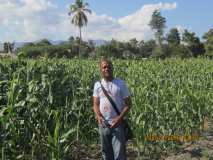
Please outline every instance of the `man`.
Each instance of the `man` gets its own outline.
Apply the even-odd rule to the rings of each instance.
[[[94,87],[93,96],[93,109],[96,115],[97,120],[99,125],[99,129],[101,141],[101,145],[102,157],[103,160],[126,160],[126,150],[124,130],[123,126],[122,121],[126,113],[129,111],[131,103],[130,94],[124,81],[120,79],[113,77],[113,66],[110,61],[106,59],[102,59],[100,63],[100,70],[102,77],[101,81],[95,83]],[[115,103],[120,113],[119,115],[118,115],[110,102],[104,93],[101,84]]]

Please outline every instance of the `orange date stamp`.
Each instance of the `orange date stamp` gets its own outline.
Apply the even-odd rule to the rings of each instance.
[[[172,141],[187,142],[199,140],[199,136],[195,134],[196,135],[149,135],[145,137],[145,140],[150,141]]]

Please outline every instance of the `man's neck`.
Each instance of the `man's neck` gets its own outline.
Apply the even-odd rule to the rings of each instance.
[[[106,78],[104,77],[103,79],[107,82],[109,82],[113,81],[114,77],[110,77]]]

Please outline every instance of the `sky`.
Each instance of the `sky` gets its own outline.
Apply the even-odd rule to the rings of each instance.
[[[87,14],[88,20],[87,26],[82,28],[82,35],[84,40],[92,39],[95,40],[101,39],[108,40],[114,39],[122,41],[127,41],[130,39],[135,38],[138,40],[148,40],[153,38],[153,32],[148,24],[149,24],[153,11],[157,9],[161,11],[162,16],[166,18],[166,25],[165,34],[169,32],[170,29],[176,27],[181,33],[185,28],[194,33],[202,39],[203,34],[213,27],[213,0],[132,0],[85,0],[89,4],[88,8],[92,10],[92,14]],[[27,42],[40,40],[46,38],[50,40],[66,40],[71,36],[78,36],[79,32],[78,28],[70,23],[72,16],[68,16],[69,6],[75,2],[75,0],[0,0],[0,42],[10,41],[11,42]]]

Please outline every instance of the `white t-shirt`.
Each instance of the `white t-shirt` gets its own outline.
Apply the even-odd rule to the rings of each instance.
[[[118,108],[119,112],[121,112],[124,106],[124,98],[125,98],[131,95],[130,94],[126,85],[124,81],[120,79],[116,78],[115,78],[110,82],[108,82],[103,79],[102,78],[101,83],[108,93],[109,95],[113,100],[116,104],[117,108]],[[112,117],[113,118],[117,116],[117,114],[110,102],[104,94],[101,87],[100,82],[101,81],[99,81],[95,83],[93,93],[93,97],[98,97],[100,101],[100,106],[99,104],[101,114],[102,114],[107,121],[111,124]]]

